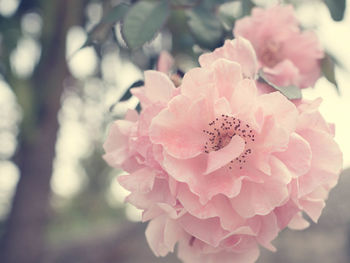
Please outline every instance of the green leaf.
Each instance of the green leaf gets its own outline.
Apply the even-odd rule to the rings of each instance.
[[[94,44],[102,42],[107,36],[113,25],[114,24],[120,21],[124,17],[126,13],[129,8],[129,6],[123,3],[121,3],[113,8],[106,16],[102,18],[100,22],[91,29],[87,34],[87,38],[84,44],[76,51],[74,53],[71,57],[77,52],[82,49],[86,47],[94,45]]]
[[[222,41],[223,29],[219,20],[216,16],[207,10],[203,8],[195,8],[187,12],[189,29],[199,45],[205,48],[213,49],[217,47]]]
[[[346,6],[346,0],[324,0],[324,1],[328,8],[330,12],[331,16],[334,21],[339,21],[343,20]]]
[[[101,23],[116,23],[120,21],[124,17],[127,12],[130,6],[124,3],[121,3],[113,8],[106,16],[102,18]]]
[[[214,10],[219,5],[228,2],[237,1],[239,0],[170,0],[170,2],[173,8],[178,9],[185,9],[194,8],[200,6],[203,8],[210,10]]]
[[[172,53],[177,56],[180,53],[193,54],[193,50],[194,40],[190,32],[189,31],[187,24],[187,20],[185,11],[181,9],[174,9],[176,10],[172,10],[171,15],[168,22],[168,28],[170,31],[172,35],[176,35],[177,36],[172,39]]]
[[[170,0],[171,5],[175,7],[192,7],[197,5],[198,4],[198,0]]]
[[[242,17],[250,15],[251,11],[251,9],[256,5],[251,1],[253,0],[241,0]]]
[[[138,103],[135,108],[135,110],[139,113],[140,113],[142,109],[141,110],[141,105],[142,104]]]
[[[328,81],[334,85],[338,93],[339,93],[339,89],[337,81],[335,75],[335,64],[334,60],[330,55],[326,53],[321,63],[322,72]]]
[[[234,1],[238,1],[236,0],[203,0],[199,1],[196,1],[200,3],[200,6],[206,8],[208,10],[213,10],[217,9],[217,6],[222,4]]]
[[[143,44],[152,39],[165,23],[168,17],[169,13],[169,6],[168,1],[163,0],[158,3],[152,2],[139,2],[134,5],[129,11],[126,15],[124,22],[122,26],[122,33],[125,40],[129,48],[134,49],[140,48]]]
[[[301,91],[298,87],[291,85],[292,86],[279,87],[268,80],[267,79],[264,75],[263,71],[261,70],[260,70],[258,75],[259,75],[258,81],[264,83],[268,85],[272,88],[280,92],[286,97],[290,100],[299,99],[303,98],[302,97]]]
[[[88,32],[86,41],[84,43],[72,56],[77,52],[82,49],[86,47],[92,46],[98,43],[100,43],[105,39],[106,39],[108,34],[112,27],[112,25],[102,24],[98,24],[95,26]]]

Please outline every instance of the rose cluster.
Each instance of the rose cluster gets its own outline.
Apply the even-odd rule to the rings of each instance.
[[[145,71],[145,86],[131,90],[140,101],[142,109],[140,113],[130,109],[123,120],[118,120],[112,125],[104,146],[106,153],[104,157],[111,166],[125,170],[128,174],[118,176],[119,183],[131,192],[126,201],[143,210],[142,219],[149,222],[146,232],[146,238],[155,255],[162,256],[174,251],[176,245],[179,258],[185,263],[233,263],[254,263],[259,255],[259,245],[275,251],[271,243],[283,228],[304,229],[309,223],[302,217],[305,212],[315,223],[320,216],[330,189],[336,185],[342,165],[342,155],[334,139],[334,126],[326,122],[318,110],[321,100],[289,100],[279,92],[269,92],[256,83],[259,70],[263,70],[270,80],[280,85],[296,85],[301,88],[312,86],[320,75],[319,62],[323,55],[316,38],[310,33],[300,32],[291,7],[277,6],[267,10],[255,9],[252,16],[237,22],[235,30],[236,39],[226,41],[224,46],[199,58],[200,67],[191,69],[185,74],[179,87],[175,86],[166,73],[158,71]],[[169,68],[162,64],[163,72]]]

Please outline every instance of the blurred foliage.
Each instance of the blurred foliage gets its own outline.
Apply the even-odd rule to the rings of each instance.
[[[200,46],[205,48],[212,49],[223,44],[222,42],[223,30],[220,20],[213,14],[209,10],[202,7],[193,8],[193,9],[187,13],[188,17],[188,25],[192,34],[194,38]]]
[[[148,41],[152,40],[168,18],[169,10],[169,5],[167,1],[160,1],[159,3],[147,2],[143,2],[141,1],[136,4],[130,8],[124,19],[122,27],[122,33],[127,44],[131,49],[135,49],[139,48]]]
[[[159,32],[166,32],[170,31],[172,38],[172,54],[175,56],[177,67],[185,72],[189,67],[185,64],[197,65],[197,59],[200,54],[206,50],[212,50],[222,45],[224,40],[233,38],[232,29],[236,20],[251,13],[251,9],[257,5],[251,0],[221,0],[217,1],[209,0],[179,0],[147,1],[143,0],[129,6],[124,3],[120,3],[110,10],[104,18],[93,29],[88,32],[88,38],[83,47],[95,44],[106,38],[106,28],[110,28],[113,23],[121,22],[121,41],[129,48],[134,51],[141,48],[145,45],[153,40]],[[346,2],[345,0],[323,0],[325,4],[328,8],[332,17],[336,21],[341,21],[344,17]],[[338,89],[334,71],[334,66],[336,62],[332,56],[327,54],[322,63],[322,71],[325,77]],[[297,90],[293,89],[287,97],[297,98],[301,95],[296,95]],[[285,87],[275,87],[281,91],[285,90]],[[295,4],[301,5],[303,1],[295,1]],[[120,47],[124,48],[123,43]],[[285,95],[287,92],[281,92]]]

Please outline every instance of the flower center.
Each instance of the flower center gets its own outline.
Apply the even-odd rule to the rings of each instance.
[[[270,67],[272,68],[282,60],[280,56],[280,51],[281,47],[280,44],[274,41],[268,41],[265,46],[261,48],[260,53],[260,58],[264,66]]]
[[[239,119],[234,117],[222,114],[221,117],[218,117],[214,120],[208,124],[208,128],[203,130],[203,131],[208,137],[204,147],[204,152],[208,154],[213,151],[217,151],[229,144],[233,136],[240,136],[245,142],[245,148],[240,156],[230,161],[228,168],[231,169],[235,166],[238,166],[241,170],[246,162],[248,157],[252,152],[252,144],[255,140],[255,132],[250,126]]]

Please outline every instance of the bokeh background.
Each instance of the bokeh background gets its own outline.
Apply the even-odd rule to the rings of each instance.
[[[204,50],[194,41],[184,23],[185,17],[181,8],[173,12],[167,26],[150,42],[140,49],[131,52],[125,45],[120,33],[120,23],[105,26],[99,23],[106,13],[122,1],[116,0],[0,0],[0,263],[96,263],[179,262],[173,254],[163,259],[154,257],[147,245],[144,235],[145,224],[140,224],[140,211],[122,202],[128,193],[119,186],[115,178],[122,172],[109,168],[102,159],[103,151],[102,146],[110,123],[115,119],[122,118],[127,108],[135,108],[139,102],[127,92],[130,86],[143,78],[142,70],[154,68],[161,50],[169,50],[175,57],[176,65],[182,72],[195,65],[195,59]],[[350,45],[350,9],[345,9],[344,17],[335,22],[325,3],[320,0],[279,2],[295,4],[302,27],[315,30],[326,50],[336,61],[335,72],[339,91],[324,77],[319,80],[314,89],[304,90],[302,95],[306,98],[323,97],[322,112],[327,120],[336,124],[336,138],[344,154],[344,170],[337,187],[332,191],[319,224],[313,224],[303,232],[284,230],[274,243],[278,250],[275,254],[264,249],[258,263],[294,263],[298,262],[345,263],[350,262]],[[225,14],[226,32],[229,36],[233,20],[249,12],[252,5],[267,6],[279,1],[256,0],[236,0],[222,7],[217,11]]]

